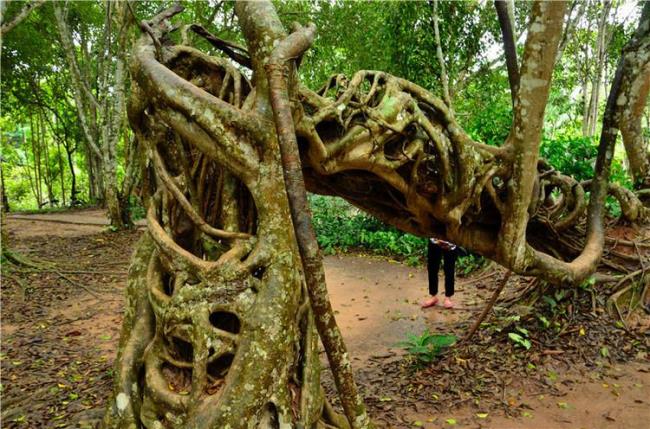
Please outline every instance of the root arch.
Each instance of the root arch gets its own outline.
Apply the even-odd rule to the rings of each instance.
[[[128,115],[145,160],[143,167],[149,230],[136,250],[129,275],[128,304],[116,367],[115,388],[104,419],[105,428],[134,428],[309,427],[370,428],[363,406],[340,374],[351,369],[344,347],[332,351],[332,344],[342,344],[323,287],[316,295],[308,282],[315,260],[301,257],[292,219],[285,181],[286,164],[300,162],[307,190],[319,193],[337,195],[398,228],[421,236],[445,238],[494,260],[520,274],[538,275],[554,282],[579,282],[592,272],[603,246],[598,202],[589,211],[591,234],[584,251],[573,263],[544,253],[534,238],[570,229],[585,211],[585,190],[580,183],[554,170],[536,156],[539,137],[516,117],[516,128],[502,148],[476,143],[464,132],[445,103],[417,85],[385,72],[362,70],[349,78],[336,74],[317,92],[300,85],[293,55],[286,56],[287,68],[274,57],[287,40],[300,39],[301,32],[286,36],[270,2],[241,2],[235,7],[250,50],[216,38],[200,27],[188,26],[253,74],[244,73],[233,63],[169,41],[170,19],[183,9],[175,6],[140,26],[146,31],[135,46],[131,68],[133,83]],[[523,60],[543,54],[536,48],[543,45],[554,58],[553,43],[539,43],[561,26],[562,10],[534,5],[533,18],[546,33],[532,33]],[[338,415],[328,403],[321,388],[318,349],[319,334],[327,348],[347,420]],[[551,68],[546,64],[539,73],[549,75],[542,85],[528,85],[532,71],[523,69],[518,104],[534,103],[536,121],[542,121]],[[607,130],[592,191],[602,203],[602,184],[606,183],[613,139]],[[286,130],[299,151],[279,157]],[[278,96],[296,131],[282,125],[274,95]],[[287,83],[275,87],[273,76]]]

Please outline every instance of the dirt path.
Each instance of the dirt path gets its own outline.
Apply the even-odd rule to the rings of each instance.
[[[444,332],[448,324],[456,322],[471,312],[466,310],[464,290],[461,280],[456,297],[460,309],[443,311],[441,307],[422,311],[419,304],[426,296],[427,284],[426,271],[406,266],[400,263],[382,258],[375,258],[356,256],[326,256],[325,267],[328,289],[336,313],[338,322],[354,360],[364,362],[372,355],[401,354],[401,349],[395,345],[404,340],[407,333],[420,334],[426,327],[434,332]]]
[[[101,414],[103,403],[110,390],[112,365],[122,317],[123,295],[128,257],[141,231],[116,234],[105,231],[104,214],[98,210],[12,218],[7,220],[13,249],[34,258],[57,263],[56,270],[14,273],[3,278],[2,297],[2,427],[67,427],[90,428]],[[402,380],[414,376],[401,365],[403,351],[395,345],[409,333],[419,334],[425,329],[440,333],[454,332],[462,334],[468,321],[474,318],[490,288],[488,282],[476,282],[470,285],[461,279],[456,297],[459,308],[451,311],[440,308],[421,310],[418,304],[426,292],[426,272],[383,258],[356,256],[327,256],[325,265],[330,295],[360,382],[369,402],[372,413],[383,427],[467,428],[646,428],[650,417],[650,376],[647,359],[634,362],[604,364],[599,368],[575,367],[563,364],[560,356],[543,367],[548,373],[549,393],[533,389],[526,379],[512,381],[502,390],[504,406],[516,402],[518,411],[514,417],[506,417],[508,409],[483,409],[480,404],[463,401],[445,412],[435,412],[424,402],[406,400]]]
[[[11,224],[10,228],[15,232],[17,239],[29,237],[35,237],[47,235],[66,236],[75,236],[95,233],[103,230],[110,224],[104,210],[96,209],[84,209],[70,212],[59,212],[36,214],[9,214],[8,218]],[[142,219],[135,222],[136,226],[143,227],[147,224]]]

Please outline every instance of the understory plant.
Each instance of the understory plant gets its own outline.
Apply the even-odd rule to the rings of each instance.
[[[422,365],[431,363],[437,357],[441,354],[444,349],[449,347],[456,343],[457,337],[452,334],[433,334],[427,328],[421,335],[407,334],[407,339],[397,345],[401,346],[415,360],[416,364]]]
[[[310,195],[309,199],[313,222],[319,245],[325,254],[334,254],[338,251],[345,252],[355,249],[402,259],[408,266],[417,266],[425,262],[426,258],[427,239],[403,232],[359,210],[341,198],[316,195]],[[466,275],[485,266],[487,259],[471,253],[458,258],[456,272],[460,275]]]

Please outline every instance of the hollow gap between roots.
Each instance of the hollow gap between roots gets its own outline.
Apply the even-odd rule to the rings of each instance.
[[[219,379],[224,378],[228,371],[234,359],[234,355],[231,353],[226,353],[208,364],[207,367],[207,372],[211,377]]]
[[[241,324],[239,318],[233,313],[228,312],[224,311],[217,311],[212,313],[211,313],[209,318],[210,322],[214,327],[234,334],[238,334],[241,328]]]
[[[166,295],[171,297],[173,295],[174,289],[174,276],[168,273],[164,272],[163,271],[162,278],[162,282],[163,290]]]
[[[172,337],[173,353],[175,355],[174,357],[187,362],[193,362],[193,348],[192,344],[184,340],[177,337]]]
[[[261,280],[266,270],[266,268],[264,267],[258,267],[253,271],[252,276],[254,277]],[[254,290],[255,294],[257,291],[258,290]]]
[[[329,142],[334,141],[338,139],[343,135],[345,131],[343,127],[337,122],[333,120],[328,121],[323,121],[316,125],[316,130],[318,134],[323,142]]]
[[[163,376],[167,383],[168,388],[174,392],[182,394],[186,394],[191,391],[192,377],[192,369],[188,368],[179,368],[166,362],[164,362],[161,369]]]
[[[277,408],[272,402],[269,402],[264,408],[261,420],[257,428],[272,429],[280,429],[279,418]]]

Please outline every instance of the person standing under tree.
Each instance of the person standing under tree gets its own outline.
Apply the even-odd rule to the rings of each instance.
[[[443,240],[432,238],[428,242],[427,266],[428,270],[429,291],[430,297],[423,301],[421,307],[426,308],[435,306],[439,300],[437,296],[438,290],[438,275],[441,261],[444,257],[445,293],[445,298],[443,304],[445,308],[450,309],[455,306],[451,299],[454,294],[455,270],[455,264],[458,254],[459,247],[454,244]]]

